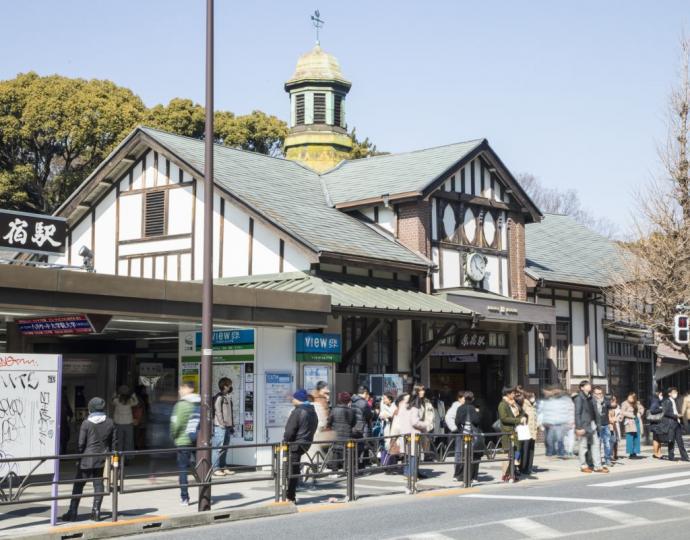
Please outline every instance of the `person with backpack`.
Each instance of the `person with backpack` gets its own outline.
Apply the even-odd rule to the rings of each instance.
[[[452,424],[456,426],[459,437],[462,441],[462,435],[472,435],[472,459],[479,461],[483,455],[484,451],[484,438],[479,427],[481,422],[479,412],[474,403],[474,393],[470,391],[463,392],[462,404],[457,409],[456,416]],[[454,478],[458,481],[463,482],[464,463],[456,461]],[[471,477],[472,480],[478,480],[479,463],[473,463]]]
[[[318,418],[312,402],[313,398],[305,389],[299,389],[293,395],[292,401],[295,406],[287,420],[283,439],[284,443],[300,443],[298,444],[289,444],[289,451],[290,475],[287,488],[287,500],[296,504],[296,489],[299,481],[301,457],[309,450],[318,426]]]
[[[174,407],[170,421],[170,432],[173,442],[178,449],[177,454],[177,466],[179,475],[180,495],[180,504],[185,507],[190,504],[188,486],[188,470],[192,460],[193,447],[196,443],[200,417],[200,396],[195,393],[195,388],[193,382],[183,382],[178,391],[179,399]]]
[[[218,381],[219,391],[213,398],[213,433],[212,444],[213,448],[212,453],[213,475],[219,477],[234,474],[234,472],[226,469],[227,450],[221,450],[217,447],[229,445],[231,437],[235,430],[234,425],[233,406],[230,394],[232,393],[233,389],[232,381],[227,377],[223,377]]]

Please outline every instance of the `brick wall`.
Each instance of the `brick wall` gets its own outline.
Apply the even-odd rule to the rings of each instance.
[[[525,260],[525,234],[524,219],[521,215],[510,213],[508,220],[509,250],[510,288],[512,297],[518,300],[526,301]]]
[[[409,248],[425,255],[430,258],[431,254],[430,244],[431,230],[431,203],[428,201],[420,201],[416,202],[400,204],[398,207],[398,228],[397,232],[399,241]]]

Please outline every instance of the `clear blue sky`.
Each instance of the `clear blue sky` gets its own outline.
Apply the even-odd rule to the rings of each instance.
[[[315,39],[308,15],[318,6],[326,22],[321,41],[324,48],[338,57],[345,74],[354,82],[348,101],[348,123],[384,150],[401,152],[485,136],[514,173],[531,172],[549,186],[577,189],[585,205],[596,214],[610,217],[624,228],[634,204],[631,192],[658,171],[657,144],[665,138],[664,118],[668,93],[677,75],[678,37],[686,21],[690,1],[577,0],[567,1],[334,1],[330,0],[244,1],[216,0],[216,108],[245,113],[257,108],[287,119],[289,103],[281,85],[292,73],[298,55],[310,49]],[[0,80],[31,70],[47,74],[110,79],[135,91],[149,106],[179,96],[203,102],[204,0],[41,0],[3,1],[0,17]]]

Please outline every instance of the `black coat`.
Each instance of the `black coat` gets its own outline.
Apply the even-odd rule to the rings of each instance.
[[[293,409],[287,421],[283,438],[284,442],[301,442],[312,443],[318,424],[318,417],[313,405],[303,403]]]
[[[464,404],[457,408],[455,422],[459,433],[462,433],[466,422],[469,421],[473,427],[478,428],[481,421],[480,416],[473,404]]]
[[[342,440],[346,440],[352,438],[353,431],[356,421],[356,415],[353,409],[345,405],[337,405],[331,412],[329,416],[327,425],[329,428],[333,428],[336,433],[337,439]]]
[[[591,395],[589,397],[580,391],[574,400],[575,410],[575,430],[584,429],[589,434],[594,433],[591,426],[593,421],[596,426],[600,425],[599,416],[593,403]]]
[[[102,423],[93,423],[86,418],[81,425],[78,443],[78,452],[82,454],[99,454],[111,452],[117,447],[117,436],[113,422],[110,418],[106,418]],[[82,457],[79,466],[82,469],[91,469],[102,468],[105,463],[105,457]]]
[[[353,410],[355,411],[356,421],[353,431],[353,435],[357,437],[369,437],[371,433],[371,426],[373,415],[371,408],[366,400],[358,395],[353,396],[351,405]]]

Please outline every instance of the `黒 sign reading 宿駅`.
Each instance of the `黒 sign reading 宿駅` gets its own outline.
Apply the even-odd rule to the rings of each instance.
[[[55,455],[58,451],[59,432],[60,370],[61,357],[58,355],[24,354],[1,353],[0,358],[0,460],[10,460],[0,462],[0,479],[12,473],[22,476],[32,471],[36,473],[54,473],[54,461],[48,460],[42,464],[28,461],[20,462],[12,462],[12,458]]]
[[[55,217],[5,210],[0,210],[0,248],[6,248],[11,250],[49,254],[60,254],[65,252],[65,248],[67,233],[67,224],[65,219]]]
[[[341,337],[337,334],[324,334],[304,332],[297,332],[296,337],[296,357],[297,361],[321,362],[340,362],[341,358]]]

